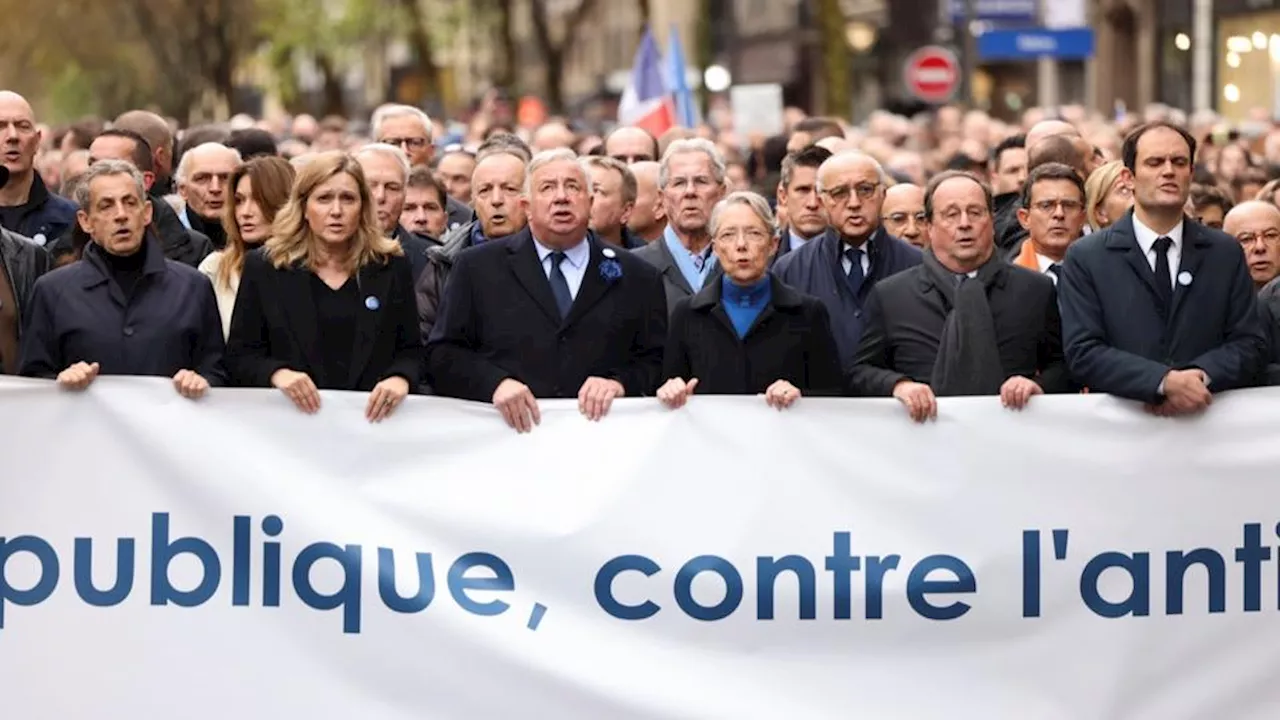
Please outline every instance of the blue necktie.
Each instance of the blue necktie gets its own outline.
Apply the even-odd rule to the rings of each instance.
[[[862,262],[862,257],[863,251],[859,248],[847,248],[844,252],[845,257],[849,260],[850,266],[847,275],[847,279],[854,296],[858,295],[865,278]]]
[[[551,269],[549,277],[551,289],[560,313],[561,319],[566,318],[569,313],[573,300],[567,281],[561,269],[561,264],[567,258],[564,252],[554,252],[550,255],[551,261]]]

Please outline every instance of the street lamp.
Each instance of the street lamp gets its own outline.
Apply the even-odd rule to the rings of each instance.
[[[720,65],[713,65],[705,68],[703,79],[704,86],[709,92],[716,93],[722,93],[730,87],[732,80],[730,73],[727,69]]]

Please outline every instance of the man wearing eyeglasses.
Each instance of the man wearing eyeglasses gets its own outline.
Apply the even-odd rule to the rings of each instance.
[[[1271,203],[1259,201],[1247,201],[1233,208],[1226,216],[1223,223],[1223,231],[1239,240],[1244,252],[1250,275],[1256,288],[1260,290],[1280,274],[1280,209]]]
[[[400,147],[408,156],[412,167],[430,166],[435,154],[432,134],[433,126],[428,114],[415,107],[406,105],[387,105],[379,108],[373,115],[371,125],[376,142]],[[450,229],[468,223],[472,217],[472,209],[452,197],[447,197],[448,225]]]
[[[822,301],[827,306],[843,367],[851,363],[857,350],[865,319],[865,302],[874,284],[921,263],[922,251],[887,232],[881,225],[881,213],[889,178],[874,157],[858,151],[847,151],[835,155],[823,162],[817,173],[817,187],[831,227],[822,235],[783,256],[775,265],[774,274],[783,282]]]
[[[928,244],[924,232],[927,219],[924,213],[924,193],[921,187],[908,183],[901,183],[886,190],[882,213],[884,227],[889,234],[900,238],[914,246],[922,249]]]
[[[1079,238],[1086,219],[1084,185],[1073,168],[1059,163],[1049,163],[1038,167],[1031,172],[1022,194],[1021,207],[1017,212],[1018,222],[1029,233],[1013,263],[1047,276],[1057,285],[1068,247]]]
[[[1280,210],[1270,202],[1247,201],[1233,208],[1225,217],[1223,230],[1240,241],[1254,286],[1258,288],[1259,313],[1268,342],[1267,361],[1261,382],[1267,385],[1280,385],[1280,278]]]

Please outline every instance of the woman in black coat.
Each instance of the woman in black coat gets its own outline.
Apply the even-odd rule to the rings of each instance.
[[[802,395],[839,395],[843,384],[839,358],[826,307],[818,300],[789,287],[769,273],[770,262],[778,246],[775,221],[766,200],[753,192],[734,192],[714,208],[710,223],[714,250],[724,273],[691,298],[679,301],[671,317],[664,363],[666,382],[658,391],[658,398],[670,408],[681,407],[695,391],[705,394],[763,394],[769,405],[781,409],[791,406]]]
[[[370,392],[365,416],[373,423],[386,418],[396,409],[420,377],[421,353],[411,266],[397,242],[383,236],[376,221],[375,206],[358,162],[337,151],[316,156],[298,175],[288,201],[276,219],[270,240],[246,259],[229,331],[225,364],[236,386],[277,387],[302,411],[314,414],[320,407],[319,389]]]

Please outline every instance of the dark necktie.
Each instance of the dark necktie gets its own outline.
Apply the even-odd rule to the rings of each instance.
[[[564,252],[554,252],[550,255],[551,267],[549,278],[550,286],[562,319],[566,318],[573,303],[573,299],[566,279],[561,269],[561,265],[567,257]]]
[[[847,279],[851,290],[856,297],[858,295],[865,278],[862,262],[863,249],[858,248],[845,248],[844,255],[849,260],[850,265],[847,275]]]
[[[1170,306],[1173,292],[1172,287],[1172,280],[1168,256],[1168,252],[1172,246],[1172,240],[1168,237],[1158,237],[1154,243],[1155,261],[1154,271],[1157,290],[1163,308],[1166,312]]]
[[[1061,265],[1058,263],[1052,263],[1048,268],[1048,272],[1052,275],[1055,282],[1056,283],[1061,280]]]

